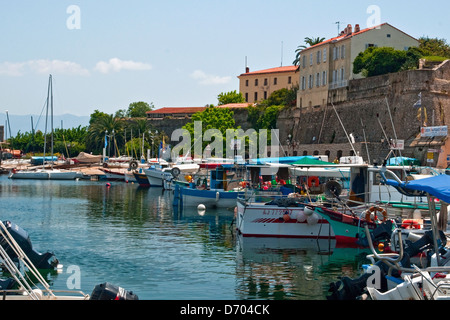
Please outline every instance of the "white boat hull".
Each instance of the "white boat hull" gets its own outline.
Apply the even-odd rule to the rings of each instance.
[[[164,187],[164,180],[166,176],[172,176],[171,174],[158,169],[154,169],[152,168],[150,169],[144,169],[144,173],[145,173],[149,181],[151,187]]]
[[[335,235],[330,225],[326,220],[314,213],[310,213],[306,214],[303,207],[281,207],[274,205],[266,205],[263,203],[250,203],[246,205],[243,201],[237,200],[236,225],[237,230],[245,237],[266,237],[289,238],[306,238],[329,239],[334,239]]]
[[[79,177],[79,173],[70,171],[50,170],[41,170],[37,171],[22,171],[12,172],[9,178],[14,179],[24,179],[45,180],[74,180]]]

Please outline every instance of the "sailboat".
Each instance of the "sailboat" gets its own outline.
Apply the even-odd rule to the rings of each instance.
[[[42,168],[33,170],[12,170],[12,171],[9,177],[11,179],[26,179],[49,180],[73,180],[80,176],[78,172],[66,170],[53,169],[54,158],[53,151],[53,107],[53,94],[52,75],[49,76],[48,92],[46,106],[46,118],[43,161]],[[49,169],[45,167],[46,157],[47,127],[47,123],[49,107],[51,111],[51,156],[51,168]]]

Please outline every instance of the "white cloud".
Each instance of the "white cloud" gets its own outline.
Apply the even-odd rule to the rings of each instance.
[[[200,70],[196,70],[190,75],[192,79],[198,80],[199,83],[203,85],[210,85],[225,84],[230,82],[232,77],[228,76],[223,77],[212,75],[206,74],[206,73]]]
[[[68,61],[56,60],[48,60],[42,59],[40,60],[32,60],[24,62],[15,62],[17,63],[6,62],[0,63],[0,75],[18,76],[22,76],[28,73],[49,74],[79,75],[84,76],[89,75],[89,71],[78,64],[73,62]]]
[[[95,70],[105,74],[112,72],[119,72],[123,70],[129,70],[140,71],[153,69],[151,65],[145,63],[130,61],[131,60],[125,61],[121,60],[117,58],[113,58],[106,62],[102,61],[98,62],[95,67]]]

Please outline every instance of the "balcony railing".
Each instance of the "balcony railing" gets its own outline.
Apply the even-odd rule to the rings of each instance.
[[[348,80],[339,80],[341,81],[331,82],[329,85],[329,89],[336,89],[346,87],[348,86]]]

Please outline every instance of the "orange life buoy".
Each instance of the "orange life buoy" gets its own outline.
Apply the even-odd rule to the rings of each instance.
[[[387,211],[381,207],[373,206],[366,211],[365,220],[369,221],[370,222],[374,222],[377,220],[379,220],[377,214],[378,212],[382,214],[383,215],[383,219],[382,222],[385,222],[387,219]],[[374,213],[374,219],[371,218],[372,213]]]
[[[310,189],[313,185],[314,182],[314,186],[319,186],[320,182],[318,177],[316,176],[312,176],[308,178],[308,186]]]
[[[421,229],[421,226],[419,222],[415,219],[405,219],[407,220],[403,220],[401,227],[407,229]]]

